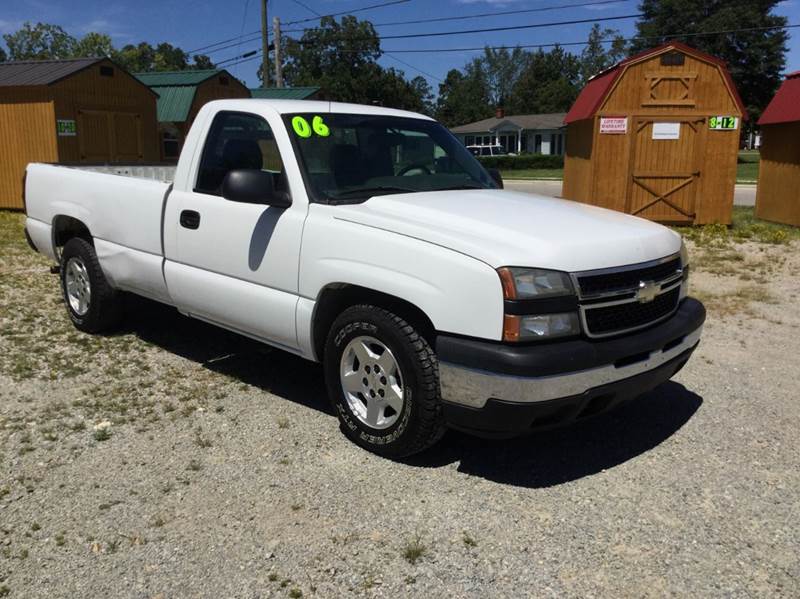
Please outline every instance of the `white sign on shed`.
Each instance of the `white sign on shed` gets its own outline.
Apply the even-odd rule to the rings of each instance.
[[[612,116],[610,117],[601,117],[600,122],[600,134],[627,134],[627,117],[621,116]]]
[[[680,138],[680,122],[654,122],[652,126],[652,140],[676,140]]]

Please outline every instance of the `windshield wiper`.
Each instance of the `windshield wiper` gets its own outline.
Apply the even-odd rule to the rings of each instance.
[[[367,187],[354,189],[343,191],[331,196],[334,199],[339,199],[349,197],[360,194],[369,194],[378,192],[395,193],[412,193],[417,192],[420,190],[396,186],[376,186],[372,187]]]

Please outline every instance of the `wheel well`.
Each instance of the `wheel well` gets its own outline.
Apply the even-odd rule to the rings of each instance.
[[[93,240],[90,232],[87,226],[81,221],[73,217],[62,215],[54,217],[52,232],[53,243],[55,248],[63,247],[71,238],[78,237],[84,239],[89,243],[93,245]]]
[[[435,327],[429,318],[419,307],[401,298],[356,285],[344,284],[333,284],[324,288],[317,299],[313,323],[313,336],[314,350],[318,359],[322,359],[324,352],[324,347],[328,333],[335,319],[347,308],[356,305],[369,304],[389,310],[402,317],[413,326],[433,346],[435,335]]]

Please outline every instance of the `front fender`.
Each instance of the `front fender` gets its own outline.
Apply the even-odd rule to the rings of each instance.
[[[367,288],[405,300],[425,312],[437,331],[493,340],[502,339],[503,298],[500,280],[495,270],[486,263],[461,253],[415,238],[368,226],[332,218],[309,216],[304,231],[299,284],[300,296],[316,300],[320,291],[330,284],[345,283]],[[335,207],[320,207],[321,211],[335,210]]]

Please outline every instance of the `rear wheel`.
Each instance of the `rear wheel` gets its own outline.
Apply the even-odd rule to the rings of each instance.
[[[375,306],[362,305],[348,308],[334,322],[327,339],[324,362],[328,392],[346,435],[360,446],[380,455],[397,458],[420,452],[436,442],[444,432],[439,395],[438,368],[434,352],[426,340],[405,320],[389,311]]]
[[[65,244],[61,256],[61,285],[67,311],[74,325],[80,330],[90,333],[97,333],[111,329],[117,325],[121,318],[121,305],[119,293],[111,287],[102,271],[95,251],[91,244],[82,238],[72,238]]]

